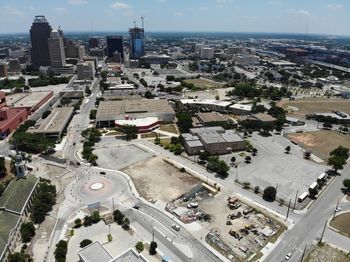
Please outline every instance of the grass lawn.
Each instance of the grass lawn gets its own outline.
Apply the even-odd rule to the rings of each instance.
[[[324,130],[322,131],[311,132],[299,133],[287,134],[287,138],[301,145],[308,150],[310,150],[312,153],[325,160],[329,159],[329,153],[334,149],[341,145],[345,147],[350,148],[350,135],[345,135],[335,131],[330,131]]]
[[[162,131],[171,132],[169,133],[179,134],[179,133],[175,125],[173,124],[164,124],[166,125],[161,125],[159,129]]]
[[[339,233],[346,236],[350,238],[350,222],[349,224],[350,218],[350,212],[346,213],[344,213],[337,216],[330,222],[330,226],[331,226],[336,229],[339,230]]]
[[[191,83],[195,85],[197,87],[202,89],[219,88],[223,87],[224,84],[222,83],[217,82],[202,78],[198,78],[200,79],[188,79],[184,81],[187,83]]]
[[[287,110],[288,110],[288,115],[299,117],[303,117],[307,114],[312,114],[318,112],[326,112],[330,113],[334,110],[342,111],[350,114],[350,100],[332,99],[328,99],[316,98],[312,99],[308,98],[306,99],[297,100],[291,101],[282,101],[277,104]]]
[[[309,254],[304,260],[304,262],[348,262],[350,261],[350,257],[345,254],[344,252],[330,246],[326,244],[320,244],[322,245],[317,245]]]
[[[154,132],[151,132],[147,133],[141,134],[141,138],[156,138],[157,136],[158,135]]]

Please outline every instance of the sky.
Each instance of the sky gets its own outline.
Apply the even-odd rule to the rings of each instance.
[[[143,16],[145,21],[145,31],[155,32],[160,31],[175,32],[258,32],[303,33],[307,30],[308,34],[350,35],[350,0],[122,0],[118,1],[112,0],[0,0],[0,33],[17,33],[28,32],[35,15],[45,15],[52,27],[56,28],[60,25],[64,32],[83,31],[91,32],[102,31],[125,31],[135,23],[141,27],[140,17]]]

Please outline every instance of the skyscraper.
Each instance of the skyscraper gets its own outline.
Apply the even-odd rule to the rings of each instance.
[[[48,39],[50,38],[50,34],[52,29],[44,16],[36,16],[30,30],[31,46],[32,44],[31,51],[31,59],[32,63],[35,68],[39,68],[41,66],[50,66],[50,59],[48,43]]]
[[[116,52],[119,53],[122,60],[124,59],[124,54],[123,41],[123,37],[121,36],[108,36],[106,37],[107,43],[107,54],[108,58],[112,58]]]
[[[51,36],[48,40],[49,48],[49,52],[51,64],[52,67],[59,68],[63,67],[66,65],[64,44],[62,34],[61,32],[55,29],[51,31]]]
[[[134,28],[130,28],[129,30],[130,38],[130,58],[133,59],[137,59],[141,57],[145,54],[145,46],[144,33],[144,29],[135,26]]]

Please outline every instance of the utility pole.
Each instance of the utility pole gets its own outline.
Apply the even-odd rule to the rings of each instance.
[[[303,262],[304,257],[306,252],[307,246],[307,242],[305,245],[305,248],[304,248],[300,262]]]
[[[321,243],[324,235],[325,230],[327,225],[327,221],[326,221],[323,229],[322,232],[319,242],[319,245]]]
[[[114,212],[114,197],[112,197],[112,212]]]
[[[295,199],[293,207],[293,211],[295,208],[298,196],[298,191],[297,189]]]
[[[289,201],[287,212],[286,219],[284,220],[287,220],[289,216],[290,208],[291,202],[291,198]]]

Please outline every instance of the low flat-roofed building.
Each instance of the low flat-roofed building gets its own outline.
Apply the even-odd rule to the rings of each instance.
[[[7,104],[9,107],[20,108],[24,108],[27,110],[27,114],[29,115],[34,112],[53,97],[53,92],[51,91],[37,91],[39,92],[34,91],[36,92],[26,93],[19,93],[6,96]]]
[[[158,118],[156,117],[145,117],[147,118],[129,119],[119,120],[115,120],[115,125],[118,129],[119,128],[125,125],[129,125],[136,126],[138,130],[138,133],[146,133],[151,131],[159,127],[160,126],[160,122]]]
[[[74,91],[76,90],[71,90],[73,91],[64,91],[60,92],[60,96],[63,98],[67,98],[73,100],[79,100],[84,97],[84,91],[80,90]]]
[[[229,107],[229,112],[230,112],[237,115],[241,115],[250,114],[252,109],[252,105],[238,104],[234,104],[230,106]]]
[[[27,118],[27,113],[26,109],[20,108],[1,108],[0,111],[0,139],[2,139],[6,137],[12,132],[16,130],[20,124],[24,122]]]
[[[175,112],[168,102],[167,100],[154,100],[146,99],[144,100],[132,100],[110,101],[101,101],[98,108],[96,116],[96,122],[98,127],[113,126],[115,125],[115,120],[122,120],[127,118],[132,119],[139,119],[149,117],[157,117],[160,122],[169,123],[173,122],[175,116]]]
[[[181,99],[180,101],[180,105],[181,105],[183,109],[207,109],[211,111],[216,111],[225,113],[228,112],[228,108],[233,103],[229,101],[225,101],[210,99]]]
[[[246,145],[245,141],[236,133],[232,130],[225,130],[224,128],[217,126],[212,127],[208,127],[194,128],[190,129],[190,134],[194,137],[198,137],[198,139],[202,144],[204,149],[211,154],[227,154],[233,151],[237,151],[244,150]],[[196,141],[193,137],[191,141],[191,139],[186,133],[186,138],[184,138],[185,144],[185,148],[187,151],[186,144],[186,140],[190,142],[192,141]],[[194,150],[187,153],[189,154],[194,154]],[[193,147],[195,147],[194,143]],[[192,148],[188,146],[190,149]]]
[[[111,255],[103,246],[99,241],[97,241],[85,247],[78,252],[80,262],[148,262],[148,261],[143,255],[138,253],[132,248],[128,249],[114,258]]]
[[[201,124],[205,126],[222,125],[230,121],[227,117],[217,112],[207,112],[203,113],[198,113],[196,114],[197,118]]]
[[[204,150],[204,147],[202,143],[199,139],[198,136],[190,134],[191,133],[184,133],[183,135],[182,133],[183,142],[185,149],[188,155],[192,155],[200,153],[201,150]]]
[[[258,122],[268,124],[273,124],[277,119],[268,114],[264,113],[258,113],[251,116],[256,119]]]
[[[0,261],[6,261],[7,257],[10,252],[14,252],[16,245],[20,240],[21,236],[19,230],[21,224],[29,214],[29,210],[31,206],[31,199],[34,193],[39,180],[34,175],[29,175],[27,176],[13,179],[7,187],[3,194],[0,198],[0,223],[1,227],[0,234]]]
[[[36,133],[41,134],[48,138],[56,138],[54,139],[60,138],[65,129],[69,122],[73,113],[74,109],[73,107],[62,107],[60,108],[55,108],[47,118],[43,120],[43,121],[37,130],[33,131]]]
[[[97,262],[95,261],[102,262],[108,262],[112,261],[113,258],[108,252],[102,245],[99,241],[96,241],[87,246],[80,250],[78,254],[81,262]]]

